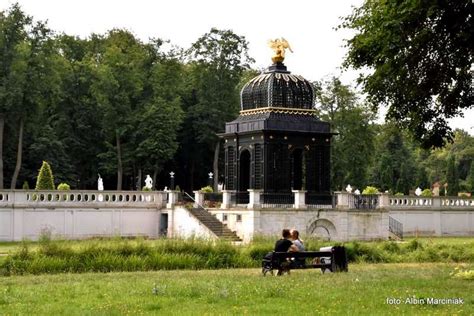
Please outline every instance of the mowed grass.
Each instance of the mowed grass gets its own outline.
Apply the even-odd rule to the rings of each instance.
[[[322,275],[319,270],[300,270],[281,277],[262,277],[259,269],[200,270],[196,271],[187,270],[144,272],[100,273],[0,277],[0,315],[154,315],[327,315],[474,315],[474,281],[454,278],[450,275],[458,265],[437,263],[418,263],[413,264],[351,264],[348,273],[329,273]],[[420,298],[464,298],[464,305],[405,305],[405,300],[411,297]],[[400,305],[387,305],[387,298],[398,298],[403,301]],[[464,265],[464,269],[473,269],[472,265]]]

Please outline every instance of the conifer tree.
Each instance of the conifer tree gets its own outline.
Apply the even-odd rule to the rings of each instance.
[[[48,162],[44,161],[43,162],[43,163],[39,171],[39,172],[35,189],[38,190],[53,190],[55,189],[53,176],[51,168]]]

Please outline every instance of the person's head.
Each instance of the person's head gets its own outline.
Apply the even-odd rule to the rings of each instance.
[[[283,229],[282,232],[282,237],[286,239],[290,238],[291,236],[290,230],[288,229]]]
[[[296,230],[292,230],[291,233],[291,238],[294,240],[298,240],[299,238],[299,232]]]

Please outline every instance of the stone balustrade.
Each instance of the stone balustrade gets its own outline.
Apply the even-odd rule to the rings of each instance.
[[[35,207],[50,206],[58,204],[73,206],[86,206],[90,204],[108,204],[113,207],[122,206],[144,206],[148,205],[159,208],[163,207],[166,202],[166,192],[158,191],[74,191],[38,191],[12,190],[10,191],[0,191],[0,205],[15,204],[21,205],[26,207],[30,206]]]

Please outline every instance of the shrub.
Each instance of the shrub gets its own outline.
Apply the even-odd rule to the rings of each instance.
[[[398,192],[394,195],[397,196],[404,196],[404,193],[400,192]]]
[[[363,191],[362,194],[364,195],[368,195],[375,194],[379,193],[378,189],[375,187],[371,186],[367,186]]]
[[[421,196],[426,197],[431,197],[432,195],[432,193],[430,189],[424,189],[421,194]]]
[[[55,188],[54,184],[54,180],[51,168],[47,161],[43,161],[41,168],[40,168],[35,189],[38,190],[54,190]]]
[[[152,189],[147,187],[148,186],[143,186],[142,189],[142,191],[152,191]]]
[[[213,193],[213,188],[211,186],[207,186],[202,188],[201,189],[200,191],[204,193]]]
[[[57,190],[65,191],[69,191],[70,189],[70,185],[69,185],[66,183],[61,183],[57,186]]]
[[[25,190],[29,190],[30,188],[29,189],[29,185],[28,181],[24,181],[23,186],[22,184],[22,189]]]

